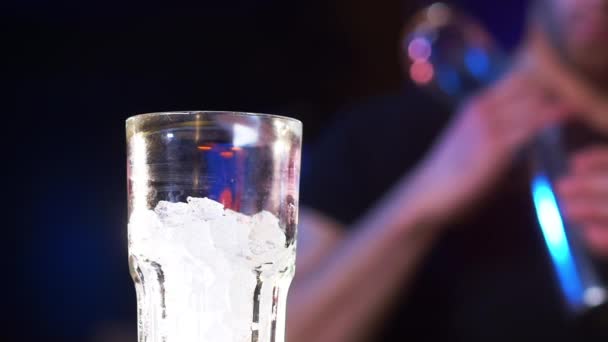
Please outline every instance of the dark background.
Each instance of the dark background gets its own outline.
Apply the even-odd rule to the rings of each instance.
[[[124,119],[136,113],[170,110],[215,109],[278,113],[293,116],[305,122],[305,142],[314,142],[333,113],[364,98],[400,89],[403,77],[399,62],[399,32],[410,14],[430,1],[297,0],[145,1],[5,0],[0,6],[4,92],[5,96],[3,141],[5,158],[5,209],[9,218],[4,227],[3,263],[0,275],[4,300],[0,304],[0,341],[56,340],[61,341],[110,341],[135,340],[135,297],[127,266],[126,247],[126,208]],[[523,29],[525,1],[452,0],[478,18],[506,49],[516,45]]]

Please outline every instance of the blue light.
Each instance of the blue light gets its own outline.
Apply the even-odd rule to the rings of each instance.
[[[465,65],[472,75],[479,79],[486,79],[489,75],[490,68],[490,64],[487,52],[479,48],[469,48],[466,52],[464,57]]]
[[[573,258],[556,198],[551,188],[551,184],[545,174],[539,174],[533,179],[532,186],[532,191],[533,199],[539,223],[562,289],[569,304],[575,306],[582,304],[583,298],[583,288],[578,270],[575,262]]]

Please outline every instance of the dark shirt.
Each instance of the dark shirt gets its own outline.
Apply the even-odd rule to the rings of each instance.
[[[466,220],[447,229],[426,260],[418,273],[412,290],[401,299],[376,341],[596,341],[607,341],[608,321],[603,330],[582,324],[590,319],[574,319],[566,314],[537,223],[531,200],[527,165],[522,158]],[[311,151],[310,162],[304,169],[302,187],[302,205],[314,208],[344,224],[346,230],[423,158],[437,136],[449,121],[451,110],[441,105],[413,86],[407,86],[401,93],[373,99],[339,115]],[[601,332],[603,337],[590,337]]]

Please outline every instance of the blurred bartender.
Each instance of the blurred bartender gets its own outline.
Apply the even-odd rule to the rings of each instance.
[[[529,189],[529,162],[518,153],[545,128],[578,121],[608,134],[608,0],[539,0],[531,3],[527,34],[509,70],[500,79],[459,106],[455,114],[409,83],[399,95],[379,97],[344,113],[314,149],[311,166],[302,179],[303,205],[300,223],[297,272],[291,290],[288,311],[288,338],[290,342],[425,341],[608,341],[608,319],[603,313],[588,317],[575,317],[565,314],[531,203]],[[580,228],[586,249],[598,259],[608,261],[608,147],[596,144],[575,152],[569,160],[569,172],[555,184],[563,209]]]

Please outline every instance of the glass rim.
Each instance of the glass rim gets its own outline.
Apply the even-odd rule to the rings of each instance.
[[[302,125],[301,121],[295,118],[283,115],[269,114],[265,113],[245,112],[236,111],[214,110],[186,110],[182,111],[173,111],[153,112],[137,114],[133,115],[129,117],[125,120],[127,124],[132,121],[152,118],[166,116],[174,116],[204,114],[216,114],[237,116],[254,117],[260,117],[270,119],[276,119],[294,122],[300,125]]]

